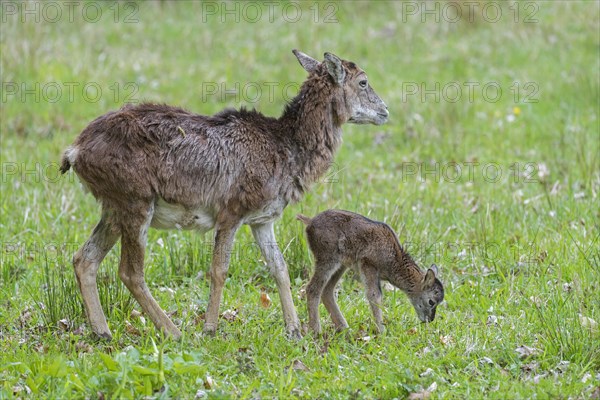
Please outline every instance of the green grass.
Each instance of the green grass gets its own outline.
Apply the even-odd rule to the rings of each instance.
[[[591,398],[600,388],[600,309],[600,221],[599,54],[599,3],[579,1],[501,3],[502,18],[495,22],[481,13],[487,2],[478,2],[472,22],[465,12],[459,23],[435,22],[435,15],[413,15],[409,6],[422,2],[303,2],[300,21],[294,22],[293,5],[277,4],[271,22],[265,5],[260,19],[252,24],[253,13],[224,16],[209,13],[207,6],[226,7],[222,2],[162,2],[102,4],[102,18],[92,23],[94,8],[82,18],[83,3],[77,6],[72,22],[65,4],[58,22],[22,20],[22,3],[4,2],[1,10],[0,67],[2,72],[0,243],[0,398],[98,398],[194,398],[402,398],[431,389],[431,398]],[[288,264],[297,308],[304,324],[308,320],[302,290],[312,271],[312,261],[296,213],[315,214],[330,207],[349,209],[390,224],[421,266],[438,263],[447,295],[434,323],[421,325],[404,294],[394,291],[384,293],[386,332],[377,336],[361,286],[349,277],[342,282],[338,302],[351,327],[347,333],[336,335],[323,308],[324,338],[307,335],[296,343],[285,338],[277,291],[246,227],[239,231],[221,310],[236,310],[236,318],[221,318],[216,338],[201,336],[209,286],[206,274],[211,253],[210,234],[203,237],[192,232],[150,231],[145,273],[155,297],[185,334],[181,342],[163,341],[117,277],[118,245],[105,260],[99,278],[101,299],[115,339],[109,343],[94,340],[86,323],[70,260],[99,219],[99,205],[83,192],[73,173],[59,178],[57,168],[63,150],[92,119],[130,100],[156,100],[210,115],[226,106],[253,106],[268,115],[278,116],[285,103],[284,85],[301,83],[306,75],[290,52],[295,47],[319,59],[326,50],[355,62],[367,72],[371,83],[390,108],[390,122],[383,126],[345,126],[344,143],[328,175],[298,204],[288,207],[275,230]],[[238,97],[205,91],[214,83],[243,91]],[[274,301],[270,308],[261,308],[259,298],[264,289]],[[439,93],[439,100],[432,94],[410,94],[414,86]],[[97,101],[91,101],[94,86],[103,90]],[[337,22],[323,22],[332,11]],[[276,82],[272,96],[268,95],[269,83]],[[440,13],[450,3],[438,2]],[[21,84],[35,92],[23,94]],[[456,86],[463,90],[455,103]],[[497,86],[503,94],[494,99]]]

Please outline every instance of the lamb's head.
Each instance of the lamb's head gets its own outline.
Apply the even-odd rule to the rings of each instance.
[[[411,302],[419,318],[423,322],[430,322],[434,320],[436,312],[436,306],[444,300],[444,289],[442,284],[437,277],[438,273],[436,265],[433,264],[427,271],[425,275],[415,291],[408,294]]]
[[[380,125],[387,121],[389,114],[386,104],[375,92],[369,83],[366,73],[353,62],[343,60],[331,53],[325,53],[322,63],[299,51],[294,49],[294,53],[303,67],[310,73],[315,72],[316,78],[323,78],[327,80],[332,89],[332,108],[339,123],[371,124]]]

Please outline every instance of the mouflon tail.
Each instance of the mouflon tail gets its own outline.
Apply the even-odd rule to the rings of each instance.
[[[62,161],[60,169],[61,174],[65,174],[71,167],[71,164],[66,154],[63,154]]]
[[[77,148],[73,146],[69,146],[64,152],[62,158],[60,170],[62,174],[65,174],[72,166],[75,162],[75,160],[77,156]]]

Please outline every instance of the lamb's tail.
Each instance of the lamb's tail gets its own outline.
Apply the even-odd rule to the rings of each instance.
[[[296,218],[300,221],[306,225],[309,225],[312,221],[312,219],[306,216],[301,214],[297,214]]]

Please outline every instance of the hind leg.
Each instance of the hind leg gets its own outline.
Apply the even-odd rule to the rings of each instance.
[[[121,226],[121,258],[119,268],[119,275],[121,279],[145,312],[150,318],[156,327],[164,333],[178,339],[181,335],[180,331],[156,302],[149,290],[144,277],[144,257],[148,231],[154,211],[153,204],[131,204],[126,218],[122,218],[123,222]]]
[[[344,273],[346,268],[341,267],[332,275],[329,281],[326,285],[323,291],[322,296],[322,301],[330,315],[335,326],[337,331],[341,331],[349,327],[343,315],[340,310],[338,305],[335,299],[335,288],[339,280]]]
[[[316,259],[314,274],[306,288],[307,304],[309,320],[309,327],[314,333],[319,334],[321,330],[319,311],[318,309],[324,289],[333,275],[341,269],[343,270],[338,260],[327,260],[325,261]]]
[[[78,285],[83,299],[85,311],[92,330],[97,336],[111,340],[112,336],[100,303],[96,279],[99,266],[101,262],[119,238],[119,229],[110,222],[110,216],[108,210],[103,210],[102,218],[93,231],[92,235],[73,257],[73,263]]]

